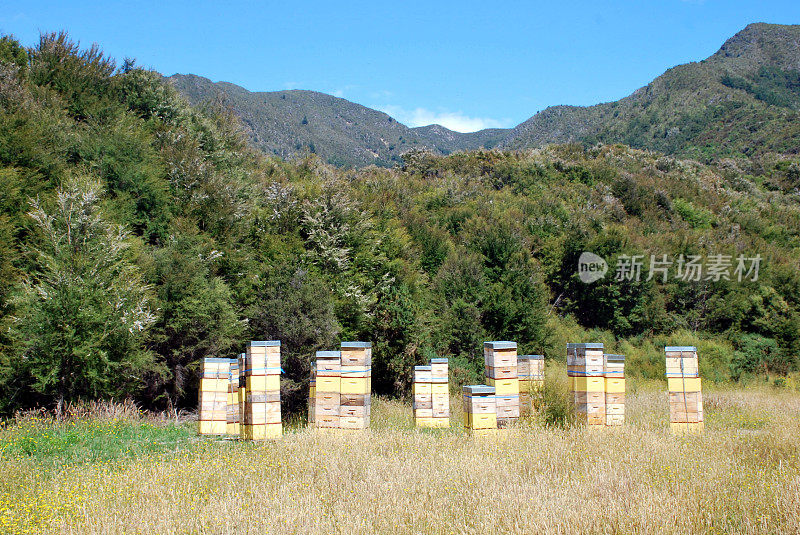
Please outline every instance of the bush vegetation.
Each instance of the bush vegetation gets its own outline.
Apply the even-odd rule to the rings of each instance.
[[[456,383],[480,380],[482,340],[516,339],[522,352],[542,352],[550,359],[563,359],[565,342],[600,341],[629,356],[629,374],[656,378],[663,374],[662,346],[666,344],[698,344],[704,376],[719,381],[783,375],[796,370],[800,327],[798,162],[779,156],[701,164],[617,145],[561,145],[525,152],[477,151],[441,156],[413,150],[397,168],[335,169],[312,155],[289,162],[267,157],[250,148],[233,113],[212,102],[200,109],[188,105],[161,77],[126,60],[119,67],[96,47],[82,49],[64,34],[43,34],[39,44],[27,50],[11,37],[0,39],[0,407],[4,411],[33,406],[58,406],[78,399],[131,397],[156,410],[196,405],[198,363],[206,356],[234,357],[249,339],[282,339],[285,371],[284,392],[293,409],[302,407],[312,352],[333,347],[342,339],[374,342],[374,390],[392,397],[408,393],[411,367],[437,355],[450,357]],[[631,256],[662,256],[761,255],[759,280],[680,280],[642,277],[640,281],[614,281],[617,262]],[[587,286],[577,277],[577,261],[582,251],[592,251],[610,262],[607,278]]]

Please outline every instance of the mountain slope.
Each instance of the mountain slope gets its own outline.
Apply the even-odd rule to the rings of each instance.
[[[797,124],[800,95],[800,27],[752,23],[726,42],[719,51],[704,61],[681,65],[670,69],[651,83],[619,101],[589,107],[555,106],[546,109],[514,128],[501,145],[506,148],[531,148],[549,143],[578,142],[589,144],[597,142],[624,143],[634,147],[652,149],[668,153],[695,156],[753,155],[764,152],[796,153],[799,149],[800,128]]]
[[[399,162],[401,153],[413,148],[426,148],[442,154],[497,145],[507,131],[500,129],[492,129],[466,134],[455,132],[438,125],[416,128],[409,128],[382,112],[329,95],[313,91],[297,90],[270,92],[251,92],[237,85],[225,82],[216,83],[199,76],[178,74],[167,78],[193,105],[218,98],[231,107],[244,123],[255,146],[266,152],[286,158],[306,151],[315,153],[330,163],[342,166],[362,166],[372,164],[389,166]]]
[[[348,101],[313,91],[286,91],[255,93],[226,82],[215,83],[196,75],[175,75],[167,79],[194,104],[221,97],[243,121],[256,148],[285,158],[308,150],[339,166],[392,165],[399,162],[401,153],[413,148],[425,148],[441,154],[484,148],[527,149],[554,143],[622,143],[633,147],[704,159],[723,156],[752,156],[767,152],[797,154],[800,147],[800,25],[751,24],[724,43],[719,51],[703,61],[676,66],[622,100],[586,107],[553,105],[512,129],[489,129],[471,133],[457,133],[438,125],[409,128],[384,113]]]

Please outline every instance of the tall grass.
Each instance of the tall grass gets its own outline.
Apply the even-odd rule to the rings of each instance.
[[[614,432],[590,432],[565,422],[554,424],[541,414],[493,437],[469,437],[459,428],[460,408],[456,397],[451,430],[414,430],[408,404],[382,399],[374,400],[371,429],[363,432],[325,431],[291,427],[281,440],[259,444],[196,437],[193,423],[132,420],[35,423],[21,420],[0,431],[0,531],[40,533],[538,533],[800,533],[800,463],[798,445],[800,402],[796,394],[766,387],[706,389],[707,433],[694,437],[674,437],[668,432],[666,394],[659,382],[630,381],[627,412],[628,425]],[[19,448],[19,436],[43,442],[80,425],[118,427],[103,446],[109,455],[81,460],[77,444],[91,444],[96,438],[84,428],[73,439],[34,454]],[[560,391],[557,385],[543,399],[549,402]],[[152,431],[135,431],[148,424]],[[141,444],[160,444],[155,450]]]

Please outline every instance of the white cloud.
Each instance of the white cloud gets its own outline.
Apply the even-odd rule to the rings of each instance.
[[[487,128],[500,128],[509,126],[509,121],[490,118],[472,117],[465,115],[462,111],[453,112],[440,110],[434,111],[423,108],[416,108],[412,110],[407,110],[399,106],[385,105],[376,108],[385,112],[408,126],[413,127],[425,126],[433,124],[438,124],[455,131],[464,133],[477,131]]]

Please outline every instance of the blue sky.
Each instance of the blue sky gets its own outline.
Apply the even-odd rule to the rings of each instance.
[[[300,88],[325,92],[385,111],[411,127],[436,122],[460,131],[518,124],[550,104],[588,105],[622,98],[674,65],[705,58],[717,50],[725,40],[751,22],[800,23],[800,1],[772,1],[670,0],[525,2],[414,1],[402,2],[211,2],[145,1],[139,2],[39,1],[11,2],[0,0],[0,31],[16,35],[26,46],[36,43],[40,31],[66,30],[86,47],[95,41],[114,58],[135,57],[139,64],[166,74],[191,73],[238,84],[254,92]]]

